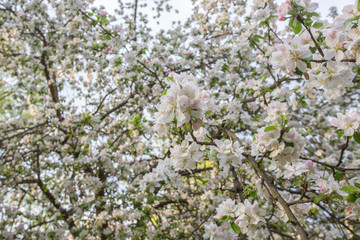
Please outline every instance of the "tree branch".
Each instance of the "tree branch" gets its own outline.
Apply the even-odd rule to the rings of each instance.
[[[251,164],[252,166],[265,182],[269,188],[275,200],[279,202],[283,208],[288,217],[290,221],[295,227],[302,240],[306,240],[308,239],[308,235],[290,208],[288,204],[282,197],[277,190],[275,186],[272,182],[271,180],[265,172],[258,164],[252,156],[248,155],[247,158]],[[240,141],[236,135],[230,131],[227,131],[227,134],[234,140],[232,141],[236,141],[240,142]]]

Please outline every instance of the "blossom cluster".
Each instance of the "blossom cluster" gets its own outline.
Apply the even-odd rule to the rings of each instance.
[[[264,216],[265,216],[265,211],[261,208],[256,200],[252,204],[247,198],[243,203],[241,202],[236,204],[235,200],[230,199],[226,199],[217,207],[216,212],[215,218],[220,219],[224,219],[222,218],[227,217],[230,219],[234,219],[234,223],[240,227],[242,233],[246,234],[252,239],[257,234],[256,232],[262,224],[266,223]]]
[[[169,182],[172,183],[175,187],[178,183],[179,185],[180,178],[179,174],[174,171],[171,167],[171,164],[169,163],[170,159],[167,158],[164,160],[159,161],[156,167],[150,172],[145,174],[140,182],[140,187],[141,191],[146,191],[144,190],[149,189],[150,192],[154,192],[157,187],[158,189],[161,185],[160,182],[164,182],[165,183]]]
[[[169,83],[170,87],[162,97],[160,102],[157,106],[158,113],[156,117],[156,125],[155,130],[159,126],[167,127],[165,126],[176,118],[177,126],[180,127],[189,122],[192,121],[194,129],[198,129],[200,126],[206,111],[210,110],[212,111],[216,109],[216,107],[209,92],[198,86],[196,78],[192,75],[171,73],[169,76]]]
[[[237,239],[237,233],[236,233],[231,229],[229,224],[228,223],[224,223],[220,226],[218,226],[214,223],[212,222],[210,223],[205,225],[205,231],[204,236],[203,234],[204,239],[216,240],[220,240],[224,239],[233,240]]]
[[[219,166],[224,172],[228,172],[230,167],[231,166],[236,167],[240,167],[241,164],[244,157],[242,154],[243,152],[243,147],[240,146],[239,142],[237,142],[233,143],[231,140],[227,139],[223,141],[219,140],[215,140],[217,155],[218,160],[219,158]]]
[[[338,113],[337,114],[337,118],[333,120],[330,122],[331,124],[344,132],[344,136],[352,136],[357,129],[359,128],[360,122],[360,115],[357,109],[355,110],[351,110],[345,113],[346,114]]]
[[[260,153],[264,153],[268,152],[270,157],[275,165],[275,160],[280,167],[284,167],[286,163],[291,162],[297,160],[302,149],[304,145],[304,140],[301,134],[299,134],[295,128],[290,128],[285,125],[287,121],[287,114],[288,108],[286,103],[281,102],[277,101],[274,101],[267,105],[267,116],[265,120],[272,124],[265,127],[259,128],[252,146],[252,154],[257,157]]]
[[[296,35],[290,42],[282,44],[276,44],[276,51],[273,52],[271,56],[271,61],[270,61],[273,66],[277,71],[284,70],[291,74],[295,73],[297,67],[300,71],[305,72],[307,68],[306,62],[304,60],[308,59],[313,56],[309,48],[309,44],[306,43],[308,38],[308,34],[304,34],[300,37]]]
[[[306,75],[306,77],[310,82],[312,87],[316,89],[323,89],[327,99],[332,100],[344,94],[346,88],[354,86],[352,82],[355,74],[352,70],[354,63],[360,64],[360,52],[359,48],[360,36],[357,25],[359,20],[358,16],[359,12],[355,5],[349,5],[344,8],[342,14],[334,18],[333,24],[323,21],[316,22],[313,27],[301,30],[301,25],[305,24],[303,17],[307,14],[314,11],[319,5],[309,0],[297,0],[292,2],[287,0],[278,9],[278,20],[282,21],[289,18],[292,24],[296,21],[296,28],[300,30],[300,36],[296,35],[289,41],[279,44],[271,51],[270,62],[277,71],[284,70],[290,74],[294,74],[298,70]],[[325,35],[323,51],[316,52],[310,49],[320,48],[319,44],[315,39],[317,35]],[[301,9],[303,16],[298,16],[297,9]]]
[[[190,143],[188,140],[183,140],[181,144],[182,145],[175,145],[171,150],[171,158],[173,162],[174,171],[175,170],[181,170],[185,169],[191,171],[191,170],[196,168],[196,163],[201,161],[203,154],[201,150],[200,152],[199,145],[195,142]]]

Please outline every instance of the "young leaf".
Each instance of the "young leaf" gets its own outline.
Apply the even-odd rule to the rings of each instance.
[[[338,136],[339,140],[341,137],[344,133],[344,131],[342,129],[340,132],[339,130]]]
[[[233,222],[231,224],[231,228],[235,231],[233,232],[240,233],[241,233],[241,228]]]
[[[323,27],[323,23],[321,22],[315,22],[313,25],[314,28],[318,29],[322,27]]]
[[[355,19],[352,18],[348,19],[345,21],[344,22],[344,26],[346,26],[354,20]]]
[[[223,216],[220,220],[220,222],[225,222],[229,220],[230,218],[230,216],[226,215],[227,216]]]
[[[360,132],[355,132],[353,136],[355,141],[359,144],[360,144]]]
[[[350,194],[347,196],[342,197],[347,201],[351,203],[353,203],[357,200],[357,196],[356,198],[355,194]]]
[[[293,29],[294,33],[297,34],[301,32],[302,28],[302,26],[300,22],[298,21],[296,21],[296,24]]]
[[[341,189],[346,192],[350,194],[359,193],[360,193],[360,188],[355,187],[355,186],[350,185],[346,185],[341,188]]]
[[[272,131],[276,129],[276,127],[272,125],[269,126],[264,129],[264,132],[267,132]]]
[[[333,175],[335,180],[340,181],[344,179],[343,175],[340,171],[336,171]]]
[[[322,192],[321,194],[320,194],[316,196],[315,195],[314,202],[317,203],[322,200],[325,196]]]

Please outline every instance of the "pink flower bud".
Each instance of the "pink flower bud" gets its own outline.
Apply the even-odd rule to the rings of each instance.
[[[311,168],[313,167],[313,162],[310,160],[306,160],[305,164],[306,168],[310,169]]]
[[[278,21],[285,21],[286,19],[284,15],[280,15],[278,18]]]
[[[106,12],[102,11],[98,11],[100,12],[98,14],[103,17],[107,16],[106,15]]]

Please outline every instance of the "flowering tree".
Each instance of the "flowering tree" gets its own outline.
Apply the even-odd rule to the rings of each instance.
[[[287,0],[279,6],[272,0],[255,0],[248,9],[243,1],[214,0],[194,1],[193,15],[185,24],[177,24],[170,30],[152,33],[143,10],[147,6],[140,1],[121,2],[115,18],[101,8],[92,7],[92,0],[0,0],[0,58],[1,62],[0,137],[0,239],[306,239],[360,239],[360,112],[360,1],[345,7],[339,15],[333,10],[329,19],[323,18],[315,11],[319,5],[308,0]],[[163,9],[171,10],[168,1],[156,1],[155,11],[160,14]]]

